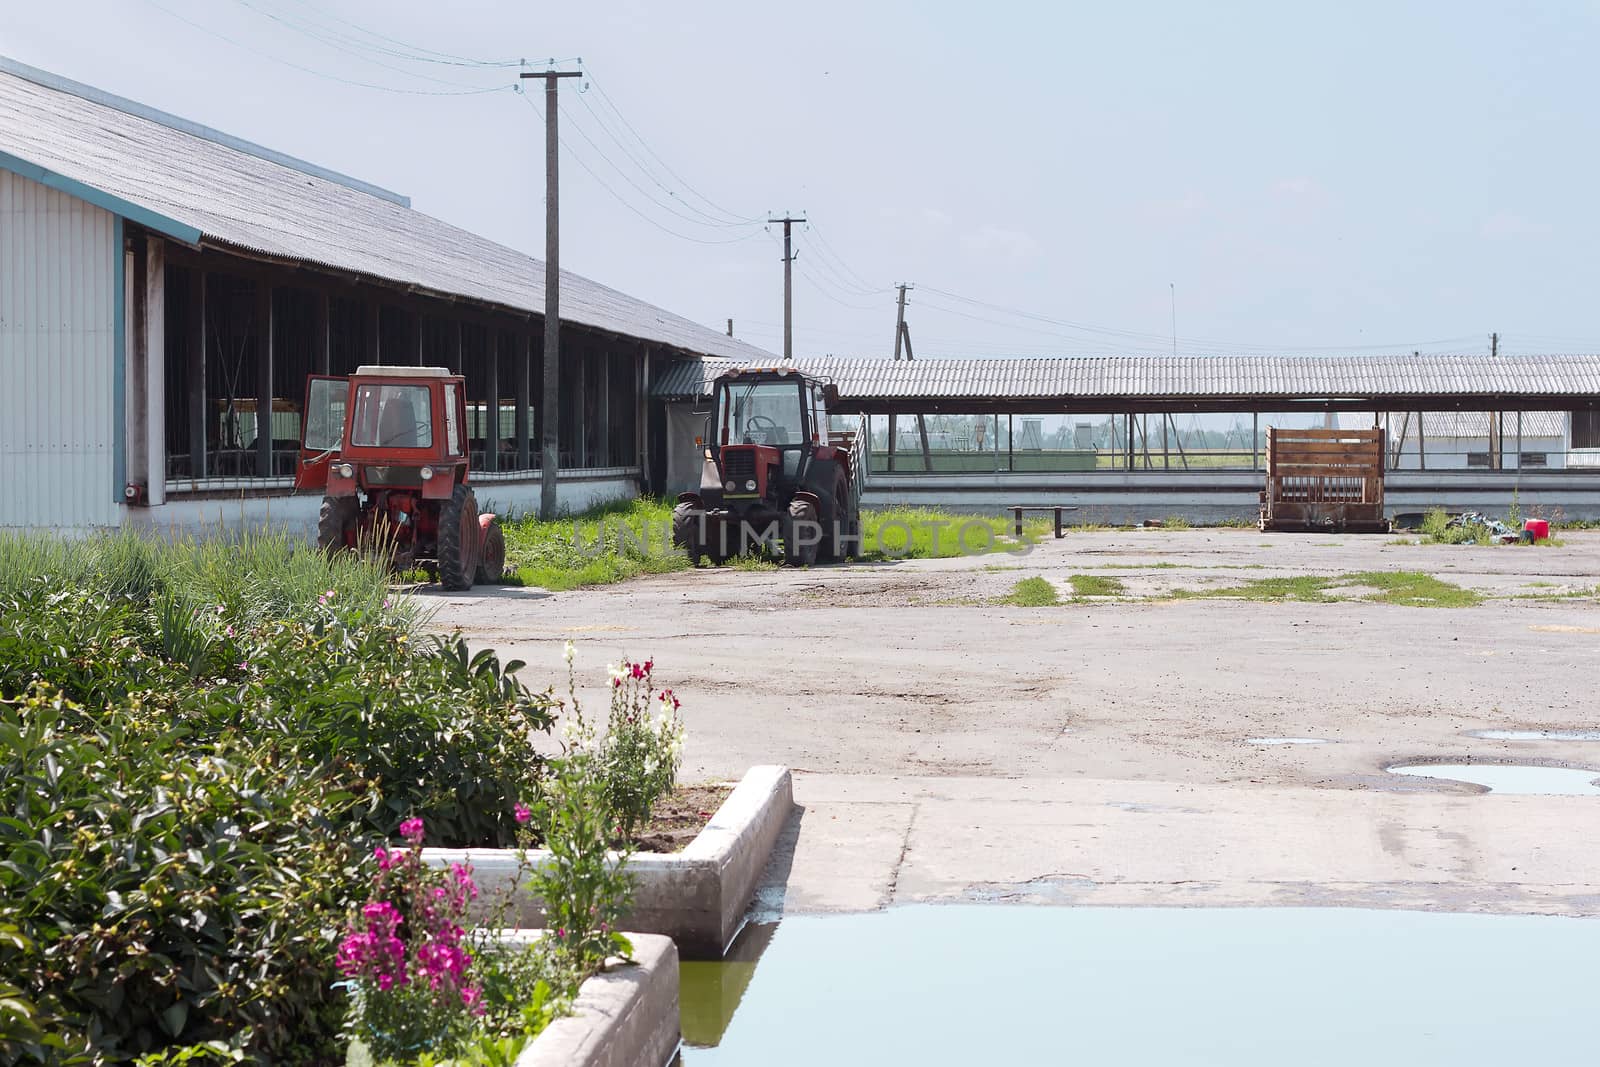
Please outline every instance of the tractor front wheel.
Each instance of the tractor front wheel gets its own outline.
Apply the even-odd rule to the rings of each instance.
[[[491,521],[482,529],[482,540],[481,557],[477,565],[476,577],[479,584],[490,584],[499,582],[505,577],[505,542],[499,522]]]
[[[708,555],[714,565],[721,562],[720,556],[707,543],[707,524],[703,509],[693,502],[686,501],[677,504],[674,508],[672,522],[672,537],[674,545],[683,550],[692,567],[697,567]]]
[[[321,550],[330,553],[354,547],[359,523],[359,506],[355,497],[337,497],[325,496],[321,503],[318,524],[318,545]]]
[[[817,510],[811,503],[801,500],[795,500],[790,502],[787,518],[782,527],[785,561],[789,566],[810,566],[816,562],[818,547],[816,536],[819,531]]]
[[[438,522],[437,551],[439,581],[446,591],[471,590],[478,563],[480,532],[475,494],[468,485],[458,484],[454,488],[451,498],[442,506]]]

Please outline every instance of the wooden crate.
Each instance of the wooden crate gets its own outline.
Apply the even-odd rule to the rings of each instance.
[[[1266,489],[1261,494],[1260,526],[1264,530],[1294,531],[1341,530],[1356,532],[1388,532],[1388,523],[1384,515],[1385,442],[1383,429],[1343,430],[1296,430],[1268,428]]]

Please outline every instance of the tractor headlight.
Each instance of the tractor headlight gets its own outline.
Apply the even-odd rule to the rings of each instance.
[[[344,478],[352,478],[355,474],[355,467],[350,463],[346,462],[340,464],[335,468],[338,475]]]
[[[757,487],[757,483],[754,479],[746,480],[745,487],[746,491],[755,491]]]
[[[432,467],[426,465],[420,468],[420,478],[425,481],[432,479],[435,473]]]
[[[724,487],[727,492],[735,492],[737,488],[736,482],[730,480],[725,483]]]

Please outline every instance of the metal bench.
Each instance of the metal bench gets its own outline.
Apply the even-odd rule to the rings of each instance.
[[[1079,510],[1074,506],[1019,506],[1010,506],[1007,510],[1012,512],[1014,519],[1014,535],[1021,538],[1023,531],[1023,512],[1053,512],[1055,538],[1060,539],[1064,537],[1064,529],[1063,516],[1064,512]]]

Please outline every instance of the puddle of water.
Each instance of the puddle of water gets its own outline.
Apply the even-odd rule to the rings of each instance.
[[[1596,1041],[1590,975],[1600,952],[1600,920],[1333,909],[1131,909],[921,905],[861,915],[791,916],[757,933],[761,949],[729,964],[683,964],[684,1067],[917,1064],[926,1067],[984,1064],[1227,1064],[1231,1067],[1345,1067],[1354,1062],[1457,1064],[1593,1062]]]
[[[1389,768],[1391,773],[1474,783],[1487,787],[1491,792],[1520,795],[1600,795],[1600,773],[1590,770],[1527,765],[1481,764],[1423,764]]]
[[[1328,739],[1299,737],[1255,737],[1246,739],[1246,743],[1257,745],[1266,745],[1270,746],[1283,745],[1315,745],[1331,743]]]
[[[1600,730],[1514,730],[1487,729],[1468,731],[1466,735],[1480,739],[1514,741],[1560,741],[1583,742],[1600,741]]]

